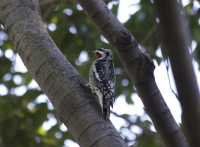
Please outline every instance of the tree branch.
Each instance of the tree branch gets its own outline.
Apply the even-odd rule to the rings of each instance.
[[[115,49],[123,64],[126,70],[128,75],[135,86],[137,90],[138,94],[141,98],[144,104],[146,110],[154,124],[155,128],[160,136],[165,146],[176,147],[184,147],[188,146],[187,142],[183,134],[174,119],[162,96],[156,84],[153,73],[154,69],[154,65],[149,57],[144,55],[139,49],[138,44],[132,35],[122,25],[113,15],[104,3],[100,0],[77,0],[82,7],[88,16],[99,30]]]
[[[56,7],[56,4],[54,3],[52,3],[42,15],[42,20],[44,21],[53,11]]]
[[[144,46],[144,45],[153,34],[156,30],[157,29],[157,25],[154,25],[149,31],[142,41],[141,41],[140,45],[143,46]]]
[[[97,146],[106,146],[125,147],[127,146],[112,124],[104,119],[102,115],[100,106],[91,90],[83,88],[80,83],[85,83],[85,81],[71,65],[57,47],[45,29],[39,13],[38,1],[32,0],[0,0],[0,23],[2,23],[9,36],[9,37],[13,44],[15,49],[18,53],[28,70],[46,95],[47,95],[61,119],[81,147]]]
[[[182,109],[182,121],[186,134],[186,136],[191,147],[195,147],[200,146],[200,140],[199,138],[200,134],[200,130],[198,127],[200,123],[200,102],[199,91],[197,81],[192,63],[192,59],[190,55],[188,47],[190,46],[189,41],[189,37],[188,30],[186,26],[186,22],[184,18],[183,19],[183,14],[180,6],[183,6],[176,1],[172,0],[165,0],[161,2],[160,0],[154,0],[154,5],[157,15],[160,20],[159,26],[163,44],[164,48],[167,52],[168,56],[169,56],[173,74],[177,89],[178,94]]]
[[[53,3],[64,2],[70,2],[68,1],[77,2],[74,0],[40,0],[39,3],[40,6],[48,5]]]
[[[64,2],[71,2],[69,1],[73,2],[77,2],[74,0],[39,0],[39,5],[41,6],[48,5],[53,3]],[[112,1],[114,0],[102,0],[106,3],[104,4],[107,4]]]

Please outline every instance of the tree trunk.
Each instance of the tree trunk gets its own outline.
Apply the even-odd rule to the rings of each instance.
[[[28,70],[46,95],[47,95],[61,119],[81,147],[87,147],[91,146],[102,147],[104,146],[123,147],[127,146],[112,124],[104,119],[101,113],[101,109],[99,104],[89,88],[83,88],[80,83],[84,83],[84,80],[77,72],[67,60],[63,54],[59,50],[48,34],[41,19],[39,12],[38,2],[35,0],[0,0],[0,20],[8,34],[13,44],[15,49],[23,61]]]
[[[154,6],[157,13],[158,18],[160,19],[159,26],[161,33],[162,41],[164,48],[169,56],[173,74],[176,85],[180,103],[182,108],[182,117],[183,127],[186,133],[186,136],[191,147],[200,147],[200,130],[198,127],[200,123],[200,102],[199,91],[196,77],[194,71],[192,63],[192,59],[189,52],[189,36],[188,31],[185,20],[181,12],[182,5],[176,1],[172,0],[165,0],[161,2],[160,0],[155,0]]]
[[[22,59],[25,65],[33,77],[44,92],[47,95],[61,119],[68,128],[70,132],[75,138],[81,147],[95,146],[100,147],[106,146],[112,147],[120,147],[127,146],[111,123],[104,120],[102,116],[100,106],[89,88],[83,88],[80,83],[84,83],[84,80],[61,53],[47,33],[41,20],[37,1],[23,0],[0,0],[0,21],[3,25],[13,43],[15,49]],[[188,146],[183,134],[171,114],[155,82],[153,73],[154,69],[154,66],[150,58],[142,53],[139,49],[137,43],[133,37],[110,12],[105,4],[100,0],[78,0],[81,5],[91,19],[104,36],[116,50],[129,76],[136,88],[145,106],[145,108],[152,120],[156,129],[160,136],[165,146],[172,147],[184,147]]]
[[[122,25],[113,15],[109,10],[105,4],[100,0],[78,0],[79,4],[81,5],[88,16],[99,30],[115,49],[123,64],[125,68],[127,73],[137,90],[138,94],[143,102],[146,111],[150,117],[154,124],[154,126],[161,138],[165,146],[170,147],[187,147],[188,145],[186,140],[184,136],[179,127],[175,121],[160,92],[156,84],[153,73],[154,69],[154,66],[150,58],[141,52],[135,39]]]

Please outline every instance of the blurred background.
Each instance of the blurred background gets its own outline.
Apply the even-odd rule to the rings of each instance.
[[[113,112],[111,115],[111,121],[129,146],[136,147],[163,147],[149,118],[145,112],[143,105],[125,71],[118,57],[113,49],[95,27],[91,21],[86,15],[79,4],[74,0],[39,0],[41,14],[44,24],[50,35],[64,55],[84,78],[88,81],[88,77],[89,69],[95,59],[94,55],[88,55],[86,51],[93,50],[102,47],[111,49],[114,53],[114,60],[116,75],[116,96]],[[24,66],[21,60],[14,50],[11,42],[2,25],[0,25],[0,147],[65,147],[78,147],[74,139],[59,119],[53,107],[47,97],[45,96]],[[178,123],[181,124],[181,110],[179,104],[175,95],[176,91],[171,74],[170,66],[164,53],[161,49],[159,33],[157,27],[157,20],[154,14],[152,6],[153,1],[141,0],[103,0],[112,12],[121,22],[134,36],[140,45],[140,49],[144,52],[150,54],[156,66],[155,73],[156,82],[172,113]],[[200,81],[199,77],[200,49],[200,0],[183,0],[183,13],[186,17],[187,23],[190,29],[191,37],[191,54],[195,56],[193,61],[198,81]]]

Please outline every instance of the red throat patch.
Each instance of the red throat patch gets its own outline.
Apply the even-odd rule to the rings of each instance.
[[[97,53],[95,53],[95,56],[98,58],[102,57],[101,56],[101,54]]]

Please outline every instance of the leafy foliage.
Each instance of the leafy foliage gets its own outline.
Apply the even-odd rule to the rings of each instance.
[[[75,141],[74,139],[63,125],[57,116],[50,103],[45,97],[40,89],[36,87],[29,73],[20,71],[16,67],[19,63],[14,60],[17,55],[9,50],[14,48],[9,40],[2,25],[1,24],[0,33],[0,64],[1,62],[0,74],[0,146],[5,147],[3,146],[9,147],[13,146],[18,147],[32,147],[36,146],[41,147],[50,147],[63,146],[66,139]],[[92,55],[88,55],[86,51],[90,50],[94,50],[100,47],[112,48],[99,33],[89,18],[85,14],[77,3],[70,1],[65,3],[60,2],[47,4],[41,6],[41,13],[44,19],[44,23],[50,35],[64,55],[85,79],[88,79],[88,72],[91,65],[95,59]],[[129,20],[123,25],[131,32],[141,45],[141,50],[150,54],[152,58],[159,63],[163,60],[155,54],[160,44],[159,35],[157,32],[156,20],[150,2],[145,0],[139,0],[141,1],[137,4],[129,6],[131,10],[136,5],[141,8],[137,12],[131,15]],[[130,112],[126,114],[121,115],[114,113],[112,114],[118,119],[124,121],[126,125],[122,126],[119,130],[120,134],[130,146],[135,146],[139,147],[148,146],[154,146],[158,147],[162,146],[161,142],[155,132],[153,132],[151,128],[152,126],[151,122],[146,119],[146,114],[143,116],[132,116]],[[122,65],[115,52],[114,53],[114,61],[116,69],[117,80],[116,87],[116,98],[119,98],[120,95],[124,95],[126,103],[134,106],[134,102],[131,95],[136,92],[125,72]],[[191,27],[192,39],[194,44],[196,44],[196,48],[193,53],[195,53],[195,59],[199,64],[200,50],[200,31],[199,27],[200,21],[199,15],[200,9],[195,7],[193,4],[189,4],[185,7],[184,11],[187,16],[189,26]],[[111,2],[107,4],[112,7],[111,11],[117,16],[119,5],[118,1],[113,1],[114,5]],[[49,12],[50,8],[54,8]]]

